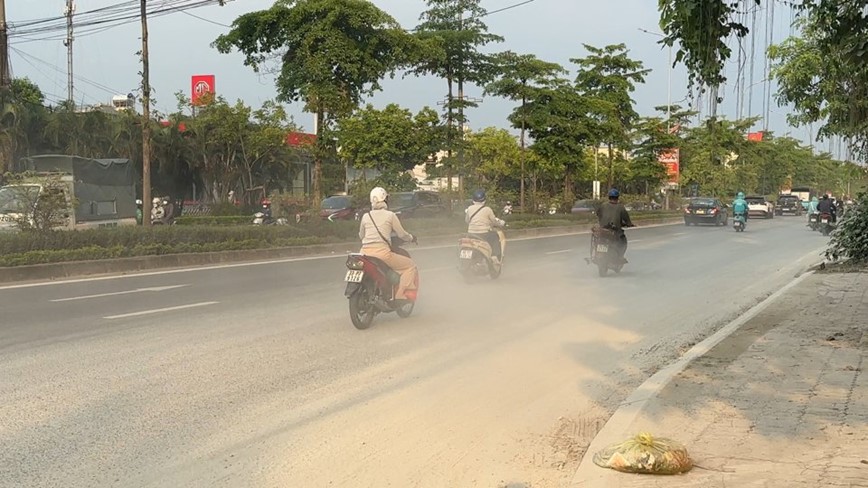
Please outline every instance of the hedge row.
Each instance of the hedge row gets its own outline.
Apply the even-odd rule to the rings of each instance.
[[[157,255],[273,248],[357,241],[359,224],[355,221],[315,222],[281,226],[225,225],[198,225],[188,221],[186,225],[169,226],[104,228],[78,231],[26,232],[0,234],[0,267],[35,264]],[[462,233],[466,228],[463,219],[459,218],[407,219],[403,222],[407,230],[421,237]],[[593,217],[589,215],[530,216],[534,218],[518,218],[514,215],[508,217],[510,228],[517,229],[574,225],[591,222]],[[634,220],[640,222],[649,218],[679,215],[673,212],[635,213]],[[228,220],[234,217],[209,217],[200,219]]]

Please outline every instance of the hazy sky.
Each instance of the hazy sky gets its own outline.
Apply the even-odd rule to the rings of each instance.
[[[572,69],[568,59],[584,56],[583,43],[599,46],[624,42],[632,55],[653,70],[645,85],[639,87],[634,95],[640,114],[652,114],[654,106],[667,103],[667,50],[656,43],[660,39],[639,29],[659,31],[657,2],[653,0],[611,0],[604,2],[584,0],[536,0],[529,4],[491,15],[486,20],[491,31],[505,37],[506,42],[488,47],[492,51],[512,50],[523,53],[532,53],[543,59],[560,63]],[[217,93],[232,101],[239,99],[256,106],[276,95],[272,76],[257,74],[243,64],[240,54],[222,55],[210,46],[212,40],[229,29],[218,24],[230,24],[240,14],[270,7],[272,0],[234,0],[223,7],[209,6],[189,11],[199,19],[182,12],[152,19],[150,24],[151,77],[157,109],[163,112],[172,111],[176,106],[174,93],[180,90],[189,94],[191,74],[215,74]],[[140,49],[140,23],[131,23],[99,32],[81,32],[74,41],[75,98],[78,104],[108,103],[114,94],[125,94],[138,88],[140,65],[136,54]],[[65,31],[15,36],[15,22],[63,15],[65,0],[15,0],[7,2],[7,16],[12,25],[10,42],[13,76],[28,77],[39,85],[51,100],[65,100],[67,91]],[[446,95],[445,81],[429,78],[398,78],[385,82],[384,91],[368,101],[378,106],[394,102],[415,110],[427,105],[433,106]],[[507,126],[506,117],[513,106],[507,101],[487,96],[481,106],[468,114],[471,127]],[[414,27],[424,6],[423,0],[374,0],[375,4],[391,14],[406,28]],[[793,136],[806,139],[808,129],[791,129],[785,124],[785,110],[772,103],[769,127],[780,135],[791,131]],[[685,70],[679,65],[672,74],[672,101],[677,102],[687,97]],[[775,37],[778,41],[790,33],[790,12],[779,5],[775,18]],[[77,12],[120,4],[137,5],[130,0],[77,0]],[[734,117],[736,96],[731,85],[718,112]],[[310,131],[313,117],[302,112],[300,106],[290,106],[297,123]],[[752,113],[762,113],[763,83],[758,83],[753,89]],[[758,47],[754,81],[762,80],[764,75],[763,40]],[[522,0],[487,0],[482,3],[490,11],[516,4]],[[482,97],[481,89],[470,87],[468,96]],[[736,62],[732,61],[729,74],[734,80]]]

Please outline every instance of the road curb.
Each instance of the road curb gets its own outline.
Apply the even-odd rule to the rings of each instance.
[[[766,309],[776,301],[814,273],[813,266],[809,266],[807,270],[799,272],[794,279],[704,340],[694,346],[677,360],[658,371],[644,382],[626,398],[593,439],[584,454],[581,462],[569,486],[571,488],[586,487],[610,474],[610,470],[596,466],[593,462],[594,454],[614,443],[622,441],[628,434],[624,432],[635,420],[650,401],[658,395],[673,379],[693,362],[704,355]]]
[[[345,242],[343,243],[264,249],[164,255],[152,256],[30,265],[0,268],[0,284],[58,280],[79,277],[134,273],[143,271],[271,260],[299,257],[328,256],[344,254],[358,251],[358,242]],[[529,239],[588,233],[592,224],[507,230],[508,239]],[[440,247],[457,243],[460,234],[426,237],[424,241],[427,247]],[[667,225],[681,222],[681,218],[640,219],[642,225]]]

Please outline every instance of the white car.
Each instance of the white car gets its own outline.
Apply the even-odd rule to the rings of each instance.
[[[761,216],[764,218],[774,218],[775,213],[774,204],[766,200],[766,198],[762,196],[749,196],[745,198],[748,204],[748,215],[752,217],[757,216]]]

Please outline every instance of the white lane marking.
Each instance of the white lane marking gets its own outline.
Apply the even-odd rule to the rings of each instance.
[[[173,274],[257,266],[330,259],[346,259],[347,254],[338,254],[332,255],[321,255],[280,259],[264,261],[242,262],[238,263],[174,269],[167,269],[146,272],[72,279],[0,286],[0,290],[7,290],[93,282],[132,278],[168,275]],[[589,230],[542,236],[535,236],[509,239],[509,241],[517,241],[551,239],[564,237],[590,234]],[[644,225],[637,227],[637,230],[679,225],[684,225],[680,222],[674,223]],[[446,244],[437,246],[420,247],[416,250],[423,250],[452,248],[455,244]],[[353,251],[348,252],[357,252],[357,247]]]
[[[565,253],[572,252],[572,249],[567,249],[565,250],[564,250],[548,252],[544,253],[547,255],[552,255]]]
[[[156,309],[142,311],[124,314],[103,317],[105,319],[119,319],[147,315],[165,312],[181,310],[213,305],[220,303],[216,301],[204,302],[186,305]]]
[[[107,293],[83,296],[51,300],[51,302],[63,302],[98,298],[146,292],[160,292],[185,287],[190,286],[188,283],[183,285],[177,285],[157,287],[142,288],[134,290]]]

